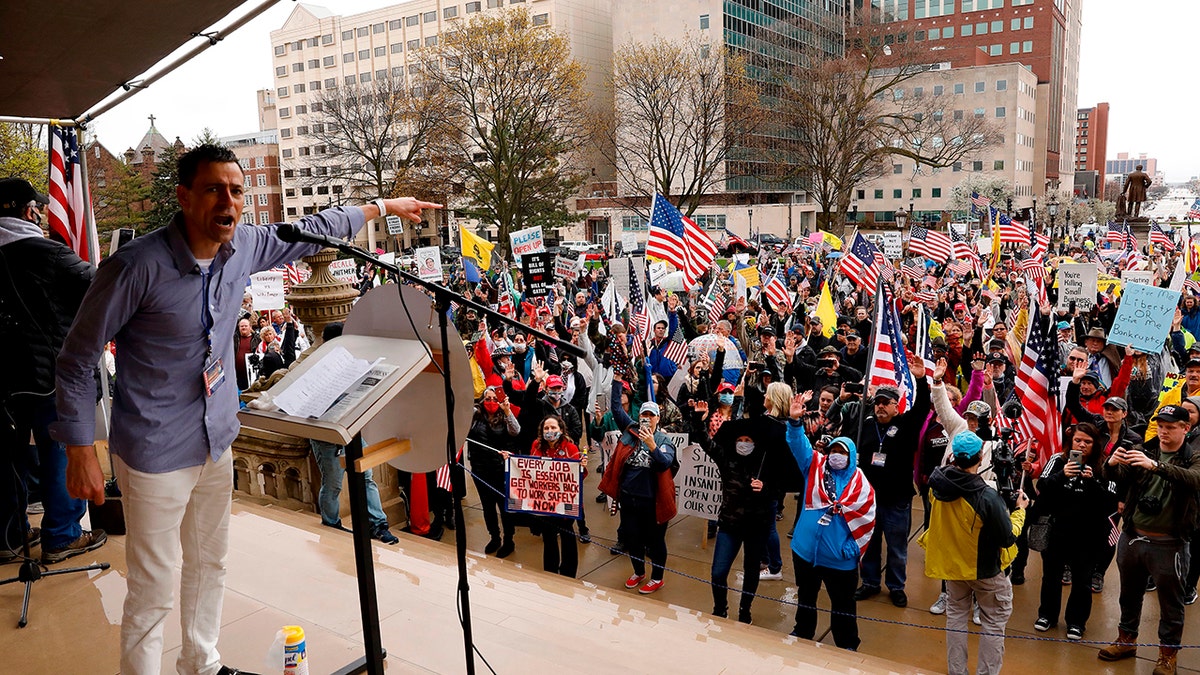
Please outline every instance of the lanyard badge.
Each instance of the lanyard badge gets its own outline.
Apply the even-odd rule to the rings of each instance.
[[[202,280],[202,324],[205,332],[206,346],[205,364],[203,372],[203,377],[207,396],[211,397],[226,379],[221,359],[213,354],[212,345],[212,328],[214,323],[209,304],[209,290],[212,273],[201,272]]]

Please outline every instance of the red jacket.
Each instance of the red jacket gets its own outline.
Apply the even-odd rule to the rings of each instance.
[[[615,499],[619,497],[621,481],[621,475],[624,471],[625,463],[633,452],[634,448],[625,442],[626,432],[618,443],[611,460],[608,464],[608,469],[603,472],[599,488],[601,492]],[[675,497],[675,489],[670,469],[657,472],[655,498],[656,523],[661,524],[669,522],[677,513],[677,507]]]

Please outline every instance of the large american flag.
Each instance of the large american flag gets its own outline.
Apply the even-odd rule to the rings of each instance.
[[[696,223],[686,217],[662,195],[656,194],[652,203],[646,254],[669,262],[684,273],[684,279],[688,287],[693,286],[705,272],[716,257],[717,247]]]
[[[872,387],[885,386],[898,387],[903,397],[899,407],[902,412],[915,400],[916,388],[915,381],[909,369],[899,328],[900,324],[892,295],[884,285],[876,297],[877,312],[873,356],[869,369],[869,383]]]
[[[633,358],[641,356],[645,350],[645,343],[649,333],[649,320],[639,279],[639,272],[636,265],[632,264],[628,266],[630,292],[629,305],[629,313],[630,321],[629,332],[633,339],[633,343],[630,351]]]
[[[1170,237],[1162,229],[1157,223],[1152,223],[1150,228],[1149,237],[1149,241],[1151,245],[1161,245],[1166,251],[1173,251],[1175,247],[1173,242]]]
[[[993,222],[999,222],[999,234],[1001,243],[1011,243],[1026,246],[1030,246],[1030,230],[1028,226],[1018,221],[1013,220],[1008,214],[993,209]]]
[[[771,303],[772,307],[791,307],[791,297],[786,287],[780,277],[780,266],[777,264],[763,288],[764,293]]]
[[[875,256],[876,248],[860,234],[856,232],[855,236],[850,245],[845,252],[838,269],[844,274],[855,284],[863,288],[867,293],[874,294],[877,287],[880,273],[878,261]]]
[[[1128,228],[1124,223],[1110,222],[1108,226],[1108,231],[1105,240],[1115,248],[1124,248],[1127,242]]]
[[[1015,392],[1025,411],[1016,424],[1017,431],[1026,437],[1037,441],[1041,460],[1061,452],[1061,416],[1058,408],[1059,370],[1058,350],[1050,318],[1043,315],[1036,306],[1036,300],[1031,298],[1029,335],[1017,374]]]
[[[99,251],[94,228],[90,227],[91,205],[86,184],[86,176],[82,175],[77,136],[73,130],[54,125],[50,126],[50,155],[48,220],[51,231],[57,234],[82,260],[94,263],[92,251]]]
[[[929,230],[921,226],[913,225],[910,229],[909,252],[913,254],[923,256],[940,263],[951,257],[952,251],[951,238],[945,234]]]

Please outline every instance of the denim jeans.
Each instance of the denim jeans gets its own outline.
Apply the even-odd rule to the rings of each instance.
[[[69,497],[66,486],[66,472],[67,460],[65,446],[49,437],[49,425],[57,419],[54,397],[17,397],[7,403],[7,410],[15,426],[10,429],[6,420],[0,422],[2,433],[0,448],[5,464],[0,470],[4,475],[5,489],[0,490],[0,516],[5,522],[3,549],[20,551],[29,524],[25,512],[27,487],[23,478],[18,481],[17,464],[24,464],[18,458],[28,455],[28,444],[31,431],[35,441],[38,457],[37,477],[40,484],[41,498],[45,511],[41,523],[42,549],[60,549],[75,541],[81,534],[80,520],[86,511],[86,501]]]
[[[886,586],[891,590],[904,590],[906,581],[907,546],[911,527],[911,501],[893,504],[878,504],[876,512],[876,526],[861,562],[862,585],[877,588],[881,587],[882,541],[885,537],[887,541]]]
[[[779,505],[778,501],[771,501],[770,516],[766,523],[764,549],[762,560],[766,562],[768,568],[771,573],[777,573],[781,571],[783,564],[780,547],[780,542],[777,524],[775,520],[775,515],[778,511]]]
[[[744,612],[749,611],[759,584],[759,572],[760,556],[765,544],[767,530],[759,523],[744,523],[737,526],[719,526],[713,552],[712,571],[712,590],[714,602],[714,613],[721,614],[728,611],[728,577],[739,550],[744,550],[743,564],[744,576],[739,609]],[[771,525],[775,525],[772,518]]]
[[[315,440],[309,440],[322,477],[322,483],[319,493],[319,506],[323,524],[333,526],[341,525],[339,498],[345,469],[341,465],[338,458],[344,455],[345,450],[343,446]],[[369,522],[372,533],[388,527],[388,522],[382,507],[378,489],[371,470],[367,470],[364,474]]]

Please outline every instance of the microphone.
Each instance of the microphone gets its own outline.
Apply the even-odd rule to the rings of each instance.
[[[302,242],[309,243],[318,244],[326,247],[335,248],[346,245],[345,241],[323,235],[309,232],[292,223],[284,223],[279,225],[276,231],[277,237],[283,241],[289,243],[298,243]]]

